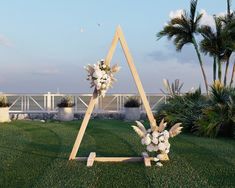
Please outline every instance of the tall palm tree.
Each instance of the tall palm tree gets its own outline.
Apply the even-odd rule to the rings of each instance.
[[[216,65],[218,65],[218,78],[221,83],[222,77],[222,62],[228,60],[228,40],[227,42],[228,38],[227,32],[223,27],[223,23],[220,17],[218,17],[214,16],[215,26],[215,32],[214,30],[211,26],[207,25],[205,25],[201,26],[198,30],[198,32],[202,35],[203,39],[200,43],[200,48],[202,52],[206,55],[209,54],[209,55],[214,57],[213,74],[214,82],[216,79]]]
[[[177,51],[181,51],[181,50],[185,44],[191,44],[194,46],[199,62],[203,77],[207,93],[208,93],[208,86],[207,79],[203,65],[202,59],[199,50],[197,42],[195,38],[195,35],[199,26],[199,23],[203,15],[204,14],[197,14],[196,16],[196,12],[197,0],[191,0],[190,7],[190,11],[189,15],[185,10],[184,13],[180,16],[182,17],[177,17],[170,20],[166,26],[157,35],[158,39],[162,38],[164,36],[168,36],[166,37],[170,40],[173,36],[174,38],[174,42]]]
[[[231,22],[234,17],[233,11],[231,14],[231,0],[227,0],[227,15],[225,17],[224,22],[225,26],[226,26],[231,23]],[[227,83],[228,70],[230,62],[231,61],[229,61],[232,54],[233,50],[230,50],[228,47],[225,53],[227,57],[226,64],[225,72],[224,77],[224,83],[225,87]]]

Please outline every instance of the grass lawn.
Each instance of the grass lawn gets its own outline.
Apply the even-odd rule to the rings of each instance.
[[[115,164],[95,162],[93,168],[87,168],[85,162],[71,161],[67,161],[73,145],[81,122],[77,121],[65,123],[53,122],[46,123],[26,121],[17,121],[7,124],[0,124],[0,187],[106,187],[168,187],[235,187],[235,140],[227,139],[215,139],[201,138],[189,135],[181,135],[171,140],[172,145],[170,155],[171,160],[165,163],[162,168],[154,166],[149,168],[145,168],[144,163],[115,163]],[[79,156],[88,156],[89,152],[94,151],[100,156],[139,156],[143,149],[137,136],[132,129],[129,123],[113,120],[91,120],[80,148]]]

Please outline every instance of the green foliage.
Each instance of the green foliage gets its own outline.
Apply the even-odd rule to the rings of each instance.
[[[141,103],[140,103],[139,99],[135,98],[136,97],[131,97],[125,102],[124,107],[129,108],[133,108],[140,107]]]
[[[201,109],[205,108],[208,104],[207,102],[207,98],[205,96],[201,95],[201,90],[200,88],[195,91],[196,92],[190,93],[188,93],[184,95],[179,96],[175,96],[168,99],[167,104],[163,104],[158,110],[158,114],[157,117],[163,117],[172,125],[178,122],[181,122],[183,127],[183,131],[192,131],[195,122],[201,117],[202,113]]]
[[[171,125],[177,122],[181,122],[183,127],[184,127],[183,131],[189,131],[201,136],[206,136],[211,137],[222,136],[233,137],[235,129],[235,88],[224,87],[217,80],[211,88],[211,92],[209,97],[202,96],[200,89],[199,89],[193,93],[188,93],[184,95],[180,96],[175,96],[169,99],[167,104],[164,105],[159,109],[157,117],[164,117]]]
[[[57,106],[61,108],[66,107],[73,107],[75,105],[72,99],[72,97],[68,96],[67,97],[63,97],[60,102],[60,103],[57,104]]]
[[[214,82],[216,83],[211,87],[210,106],[202,110],[202,117],[196,123],[195,129],[197,134],[200,135],[206,136],[215,137],[219,135],[232,137],[233,135],[233,131],[235,128],[235,88],[231,88],[225,87],[218,82]]]
[[[2,95],[0,95],[0,107],[9,107],[10,105],[8,102],[8,100],[6,96]]]

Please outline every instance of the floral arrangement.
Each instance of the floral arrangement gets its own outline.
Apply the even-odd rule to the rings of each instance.
[[[59,103],[57,105],[59,108],[72,107],[75,105],[73,101],[71,96],[65,96],[67,97],[63,97]]]
[[[139,136],[141,139],[141,143],[146,146],[146,148],[147,152],[144,152],[144,155],[148,157],[148,152],[155,152],[156,154],[154,158],[153,159],[156,163],[157,166],[163,166],[163,164],[159,161],[168,160],[168,154],[170,150],[170,146],[169,139],[177,135],[181,132],[182,127],[180,127],[181,123],[178,123],[173,126],[172,126],[170,130],[165,130],[167,124],[163,119],[160,124],[159,126],[152,126],[151,129],[146,130],[146,129],[142,123],[136,120],[137,126],[132,126],[134,130]]]
[[[10,105],[8,102],[8,100],[6,96],[4,95],[0,95],[0,107],[9,107]]]
[[[88,77],[87,80],[89,80],[91,84],[91,87],[95,87],[96,91],[98,95],[104,97],[107,91],[110,87],[112,87],[113,82],[117,81],[116,80],[113,74],[119,71],[120,69],[121,68],[117,65],[110,67],[109,66],[105,64],[104,60],[101,60],[97,62],[97,64],[92,65],[88,65],[88,66],[84,68],[86,69],[88,73]]]

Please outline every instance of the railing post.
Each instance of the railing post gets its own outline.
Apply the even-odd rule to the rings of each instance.
[[[51,92],[48,92],[47,95],[47,111],[51,111],[52,108],[51,103]]]

